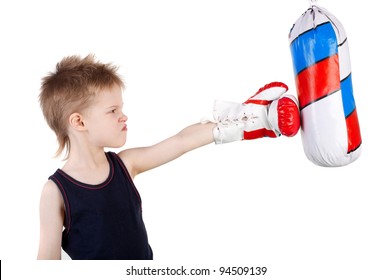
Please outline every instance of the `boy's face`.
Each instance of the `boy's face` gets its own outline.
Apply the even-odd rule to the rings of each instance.
[[[122,111],[123,106],[122,91],[120,87],[115,86],[110,89],[103,90],[96,95],[93,102],[87,109],[83,117],[83,121],[86,129],[87,136],[91,144],[98,147],[108,147],[117,148],[122,146],[126,143],[127,129],[126,122],[128,118]]]

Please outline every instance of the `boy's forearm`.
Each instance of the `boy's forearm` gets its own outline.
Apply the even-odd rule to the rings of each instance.
[[[206,123],[198,123],[188,126],[176,135],[180,137],[183,144],[184,152],[187,152],[197,148],[214,142],[213,130],[217,124],[210,122]]]

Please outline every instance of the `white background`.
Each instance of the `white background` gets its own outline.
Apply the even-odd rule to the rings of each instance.
[[[97,279],[127,279],[125,268],[147,264],[156,268],[170,266],[205,267],[218,270],[218,266],[239,265],[268,266],[267,279],[390,279],[391,247],[389,174],[390,164],[388,107],[390,100],[388,85],[390,73],[388,11],[378,2],[326,0],[318,1],[342,22],[348,36],[352,66],[354,91],[363,141],[363,153],[356,162],[342,168],[325,168],[316,166],[304,156],[300,134],[293,138],[263,139],[217,146],[213,144],[192,152],[173,162],[139,176],[134,180],[143,198],[144,218],[155,257],[153,262],[43,262],[35,261],[39,236],[38,206],[41,189],[48,176],[64,163],[52,157],[57,147],[55,136],[45,123],[40,110],[38,99],[41,78],[53,69],[57,61],[68,55],[94,53],[102,62],[112,62],[118,65],[127,85],[124,97],[129,129],[127,147],[141,146],[153,144],[210,114],[214,99],[242,102],[263,85],[272,81],[284,81],[295,95],[295,86],[287,35],[293,23],[310,6],[306,0],[255,1],[209,0],[185,1],[99,1],[2,1],[0,7],[0,30],[1,42],[0,63],[1,123],[0,254],[4,279],[35,279],[44,276],[60,279],[85,276]]]

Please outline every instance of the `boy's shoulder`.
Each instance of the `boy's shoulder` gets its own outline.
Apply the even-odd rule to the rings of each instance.
[[[56,183],[53,180],[49,179],[44,183],[42,190],[42,194],[52,195],[59,192],[59,190]]]
[[[46,207],[53,209],[52,207],[62,207],[63,203],[63,200],[62,195],[59,189],[55,183],[55,182],[49,179],[50,180],[47,180],[43,186],[41,194],[41,207],[47,208]]]

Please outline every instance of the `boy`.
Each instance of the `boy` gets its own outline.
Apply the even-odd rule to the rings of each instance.
[[[43,78],[40,96],[40,103],[47,123],[56,134],[59,144],[58,155],[66,151],[66,164],[52,175],[43,187],[40,204],[40,239],[38,259],[61,259],[61,247],[73,259],[152,259],[153,255],[142,218],[141,200],[133,181],[138,174],[164,164],[194,149],[213,142],[223,143],[244,139],[253,139],[266,136],[275,137],[281,134],[288,136],[295,135],[299,127],[298,109],[294,97],[280,96],[288,89],[283,83],[273,83],[266,86],[244,104],[225,102],[216,102],[214,110],[215,122],[199,123],[187,127],[175,135],[153,146],[129,149],[116,153],[103,151],[105,147],[118,148],[125,144],[127,135],[127,117],[122,110],[123,106],[122,95],[124,83],[117,73],[117,67],[97,61],[92,54],[82,58],[75,56],[66,57],[57,64],[56,71]]]

